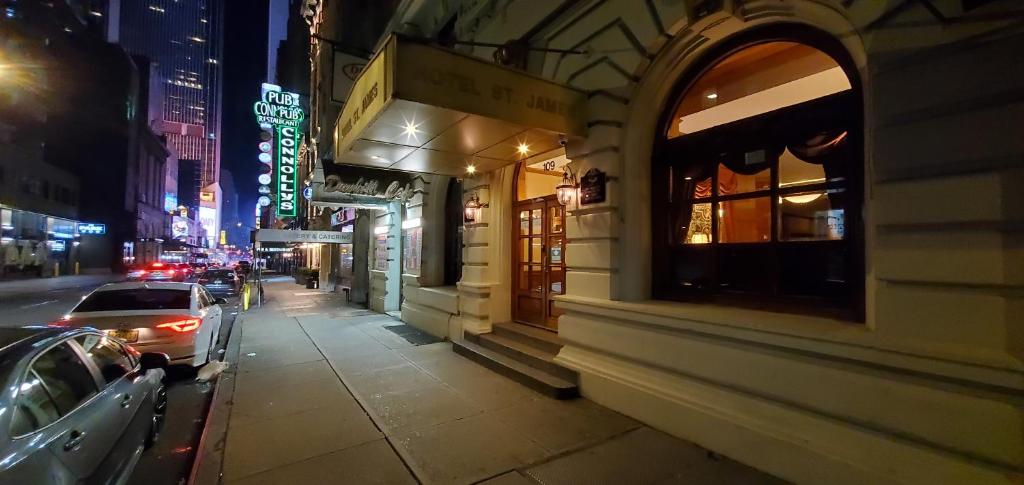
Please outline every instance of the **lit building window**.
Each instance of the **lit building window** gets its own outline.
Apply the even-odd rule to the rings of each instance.
[[[686,300],[709,298],[729,302],[776,305],[783,311],[838,312],[842,318],[863,319],[863,267],[859,225],[863,163],[860,147],[860,100],[846,71],[833,57],[809,45],[788,41],[753,43],[716,62],[689,83],[676,104],[652,170],[652,185],[659,198],[653,206],[654,266],[665,270],[653,273],[656,298]]]

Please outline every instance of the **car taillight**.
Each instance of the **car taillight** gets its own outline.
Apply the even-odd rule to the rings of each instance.
[[[157,325],[157,328],[167,328],[180,333],[190,332],[197,329],[201,323],[201,319],[195,319],[191,318],[189,319],[177,320]]]
[[[170,274],[174,274],[178,271],[176,270],[173,269],[169,270]]]

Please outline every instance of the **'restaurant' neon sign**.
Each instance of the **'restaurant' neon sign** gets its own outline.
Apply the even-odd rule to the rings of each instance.
[[[254,112],[258,123],[273,130],[276,176],[277,213],[278,217],[293,217],[297,215],[297,196],[298,191],[297,168],[299,147],[302,134],[300,126],[305,116],[299,102],[299,94],[282,92],[280,86],[264,84],[263,99],[255,103]]]

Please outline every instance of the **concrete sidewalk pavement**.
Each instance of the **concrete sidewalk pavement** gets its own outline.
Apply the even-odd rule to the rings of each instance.
[[[241,345],[227,432],[222,481],[229,484],[412,483],[444,484],[593,483],[777,483],[774,478],[727,459],[715,458],[696,446],[657,431],[586,400],[554,401],[453,353],[448,341],[416,346],[386,327],[403,324],[391,317],[345,306],[339,296],[310,290],[288,282],[265,285],[270,301],[241,318]]]

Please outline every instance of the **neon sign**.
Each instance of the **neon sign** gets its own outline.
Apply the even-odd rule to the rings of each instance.
[[[80,234],[97,235],[102,235],[106,234],[106,228],[105,224],[91,223],[78,223],[78,231]]]
[[[298,176],[297,172],[299,147],[302,134],[300,125],[304,118],[304,113],[300,105],[300,99],[298,94],[281,91],[280,86],[264,84],[262,100],[255,103],[254,110],[257,122],[262,126],[269,126],[273,132],[276,173],[277,216],[282,217],[293,217],[297,215]],[[261,184],[265,181],[261,175]]]

